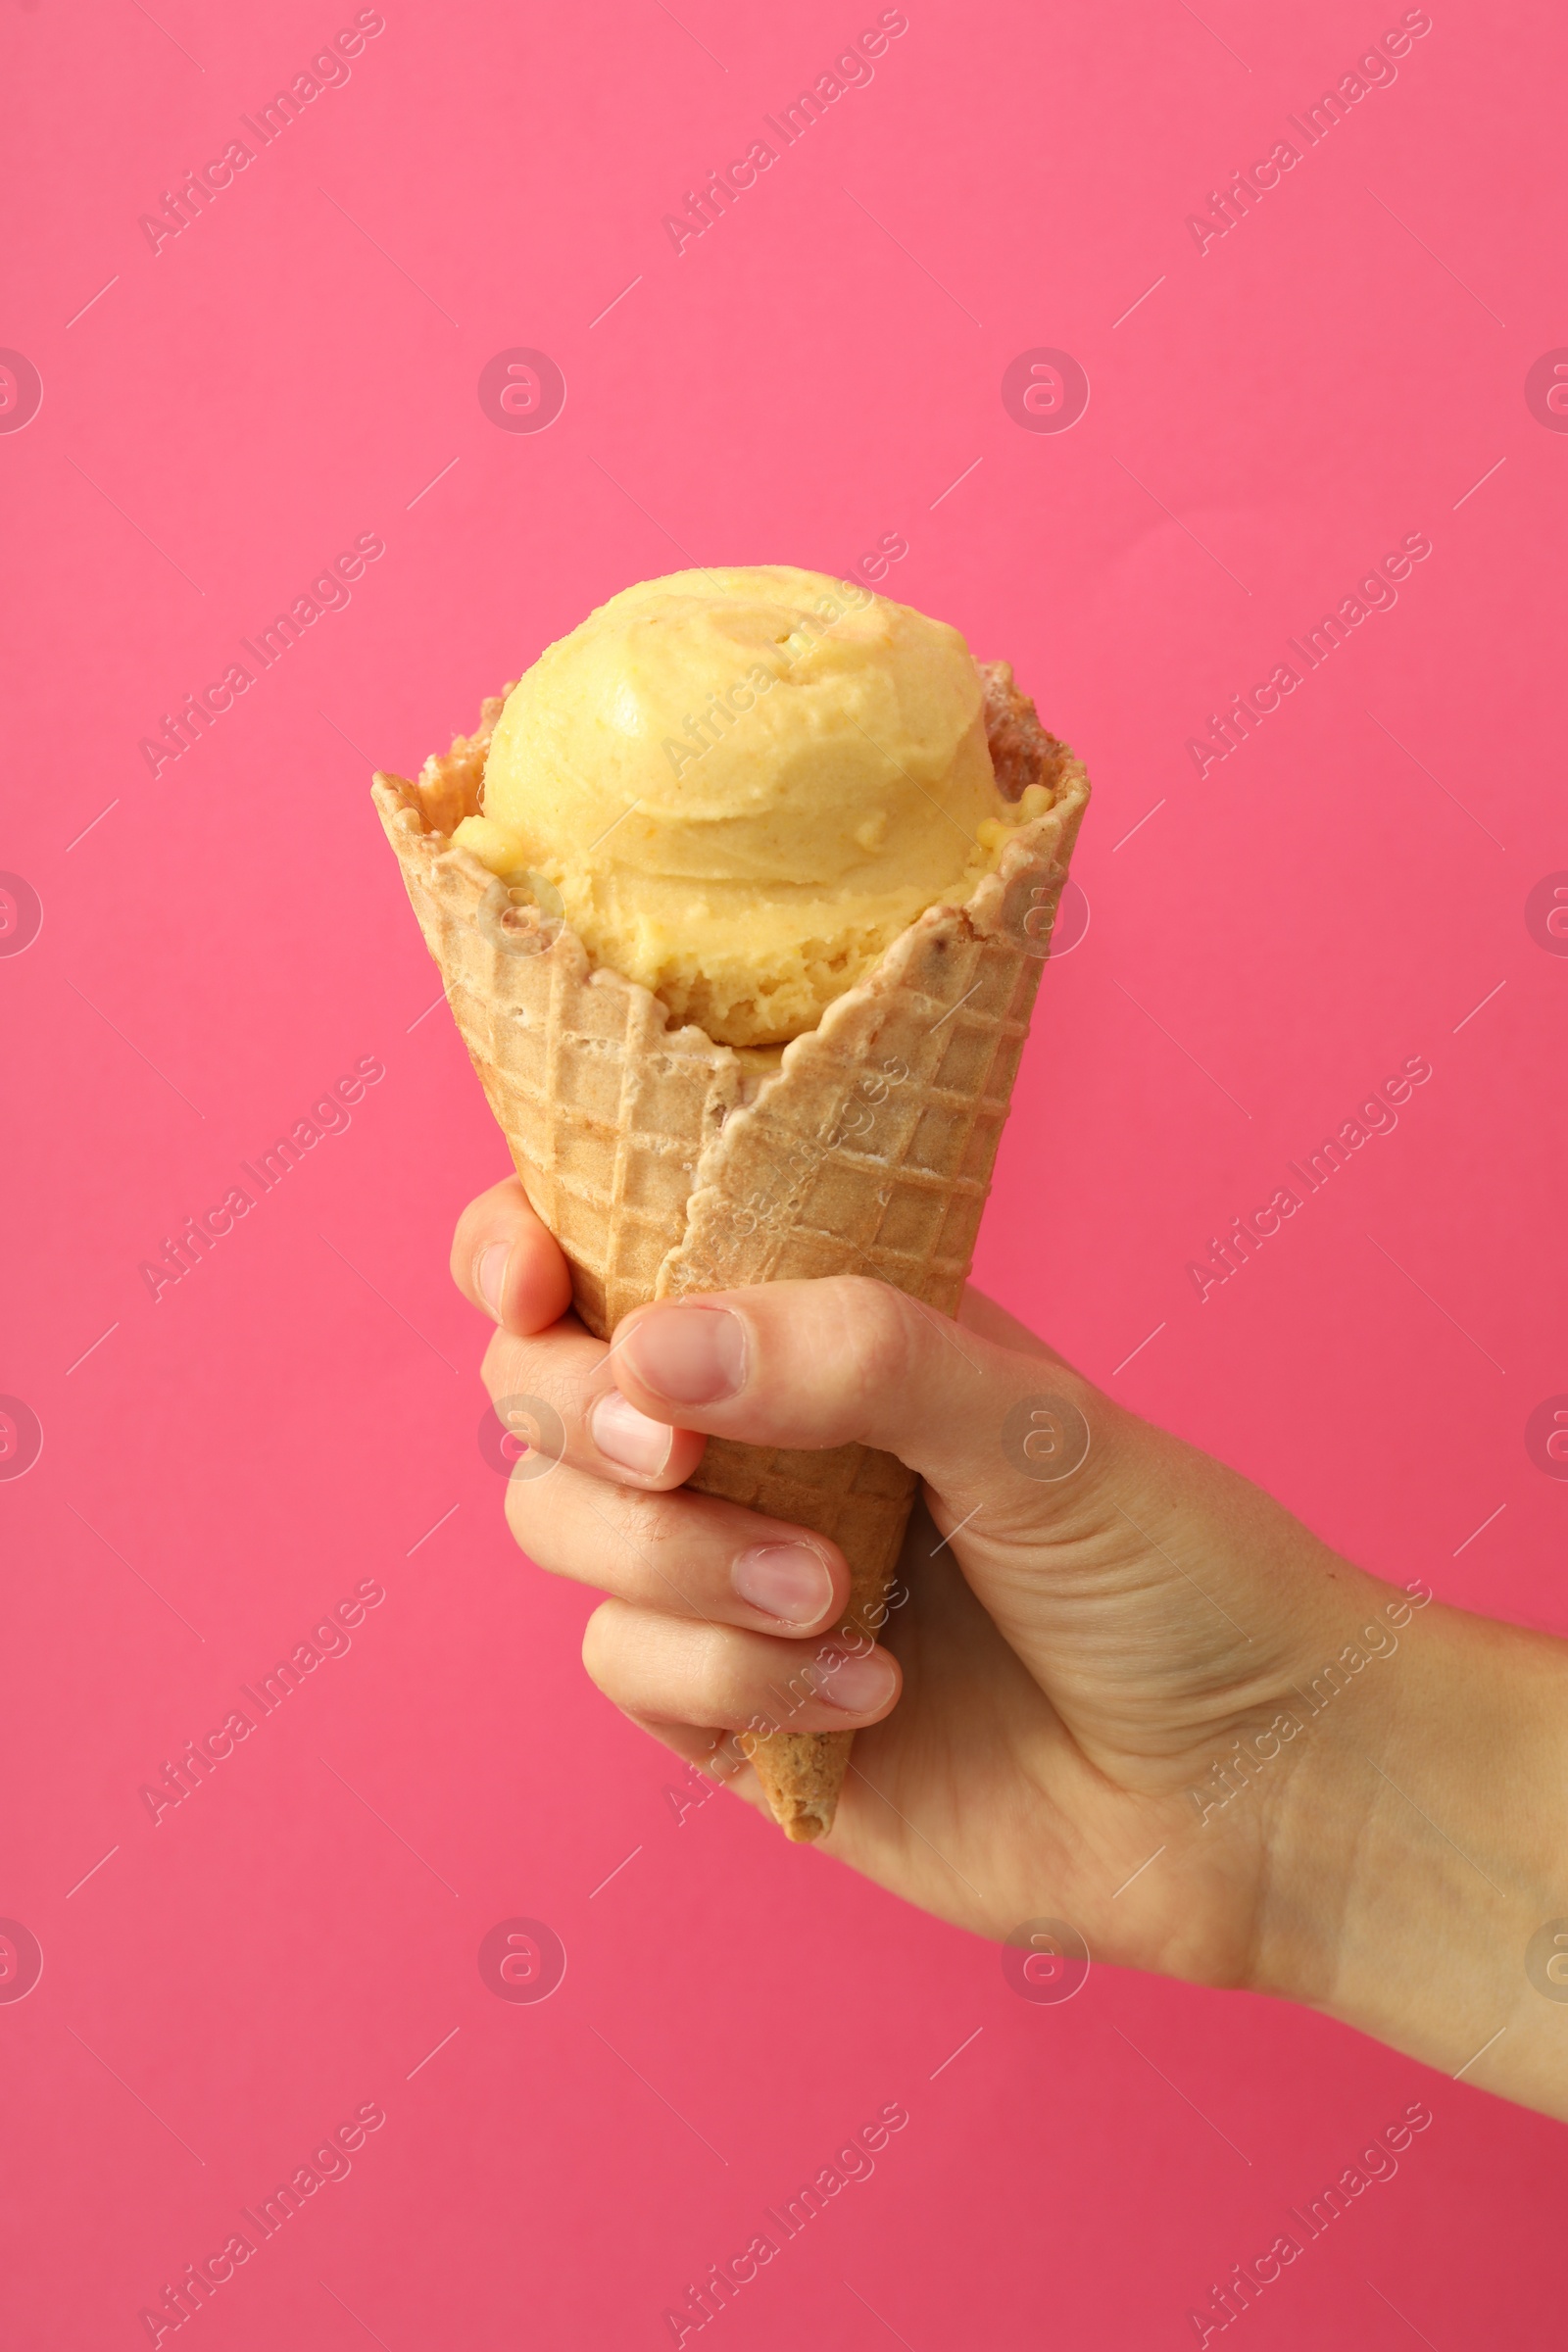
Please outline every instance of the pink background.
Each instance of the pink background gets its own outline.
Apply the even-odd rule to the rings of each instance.
[[[1525,902],[1568,858],[1560,786],[1565,440],[1525,374],[1567,338],[1560,197],[1561,12],[1435,0],[1433,29],[1239,224],[1200,253],[1185,220],[1401,17],[1374,0],[1154,0],[1118,12],[916,0],[875,71],[678,258],[661,221],[876,18],[875,7],[640,0],[563,11],[386,6],[384,32],[193,223],[154,255],[137,220],[308,64],[354,8],[177,0],[71,12],[48,0],[6,16],[10,291],[0,332],[42,375],[42,410],[0,447],[10,523],[7,630],[24,687],[6,723],[2,865],[38,893],[42,931],[0,966],[12,1125],[1,1386],[39,1416],[42,1456],[1,1492],[5,1693],[1,1910],[42,1944],[42,1980],[1,2012],[7,2342],[103,2352],[364,2102],[387,2122],[201,2315],[209,2347],[659,2345],[666,2307],[891,2100],[909,2125],[709,2331],[746,2347],[1179,2346],[1190,2307],[1416,2096],[1436,2124],[1244,2321],[1255,2348],[1545,2341],[1566,2287],[1559,2130],[1304,2014],[1101,1971],[1063,2007],[1016,1999],[991,1946],[914,1915],[723,1799],[676,1820],[673,1763],[605,1706],[576,1662],[589,1598],[517,1557],[479,1446],[481,1327],[445,1273],[456,1212],[505,1160],[370,812],[371,763],[406,769],[613,589],[691,561],[850,566],[887,533],[908,543],[883,584],[1007,658],[1098,783],[1077,867],[1093,921],[1048,980],[980,1252],[979,1278],[1125,1400],[1245,1468],[1375,1571],[1560,1630],[1564,1487],[1526,1451],[1529,1413],[1568,1385],[1550,1154],[1568,964]],[[1434,1077],[1246,1272],[1200,1303],[1185,1263],[1412,1054]],[[1434,551],[1319,672],[1200,781],[1186,742],[1410,532]],[[352,1116],[156,1305],[137,1268],[364,1055],[385,1064]],[[138,744],[363,532],[386,544],[352,592],[156,781]],[[138,1791],[366,1578],[387,1597],[202,1789],[155,1825]],[[481,1936],[514,1915],[548,1922],[570,1964],[543,2006],[496,1999],[475,1965]],[[501,431],[475,396],[484,364],[518,345],[550,354],[568,394],[548,431]],[[1000,397],[1008,363],[1041,346],[1072,354],[1093,396],[1070,431],[1025,431]]]

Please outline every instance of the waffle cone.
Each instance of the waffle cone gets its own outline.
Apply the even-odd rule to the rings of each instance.
[[[449,839],[458,821],[481,808],[485,757],[504,698],[485,702],[478,731],[428,761],[416,783],[378,773],[372,794],[451,1006],[529,1200],[569,1258],[577,1312],[599,1338],[649,1299],[785,1279],[858,1273],[881,1279],[946,1315],[958,1307],[1061,887],[1089,790],[1082,766],[1041,727],[1005,663],[983,665],[988,734],[1001,789],[1014,801],[1035,781],[1053,790],[1054,806],[1017,830],[965,906],[936,905],[899,935],[865,981],[848,990],[773,1065],[671,1021],[651,992],[610,968],[593,968],[579,939],[525,886],[504,883]],[[916,1479],[895,1456],[859,1446],[797,1452],[711,1439],[690,1486],[828,1535],[844,1551],[853,1579],[845,1628],[864,1638],[882,1625]],[[788,1837],[814,1839],[830,1828],[854,1734],[794,1734],[775,1725],[738,1736]],[[798,1702],[781,1691],[781,1717]]]

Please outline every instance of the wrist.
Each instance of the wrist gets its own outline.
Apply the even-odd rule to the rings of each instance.
[[[1560,1792],[1568,1782],[1568,1643],[1434,1603],[1366,1579],[1357,1598],[1374,1610],[1347,1633],[1334,1672],[1318,1669],[1298,1686],[1308,1714],[1270,1822],[1270,1883],[1253,1988],[1299,2000],[1454,2076],[1568,2118],[1568,1986],[1547,1974],[1553,1921],[1564,1921],[1557,1974],[1568,1980],[1568,1874]],[[1373,1648],[1378,1627],[1396,1628],[1397,1647]]]

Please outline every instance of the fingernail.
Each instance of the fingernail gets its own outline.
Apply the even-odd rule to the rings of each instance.
[[[795,1542],[755,1546],[740,1553],[732,1566],[733,1589],[742,1599],[787,1624],[809,1624],[822,1615],[831,1604],[833,1586],[826,1560],[814,1547]]]
[[[638,1324],[623,1346],[638,1377],[649,1387],[677,1403],[708,1404],[735,1396],[745,1379],[746,1334],[740,1318],[728,1309],[682,1305],[662,1307]]]
[[[818,1680],[815,1695],[850,1713],[870,1712],[885,1704],[896,1685],[896,1670],[891,1659],[880,1649],[863,1656],[820,1650],[815,1658]]]
[[[481,1252],[476,1265],[476,1283],[484,1303],[497,1323],[501,1321],[503,1289],[507,1263],[510,1253],[510,1245],[498,1242],[490,1245]]]
[[[594,1445],[603,1456],[622,1467],[644,1475],[654,1475],[663,1470],[668,1460],[674,1434],[671,1428],[643,1414],[614,1389],[600,1396],[590,1415],[589,1429]]]

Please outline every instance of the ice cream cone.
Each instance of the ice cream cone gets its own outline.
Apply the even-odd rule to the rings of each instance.
[[[449,838],[458,821],[480,810],[486,751],[503,700],[486,701],[477,733],[428,760],[416,784],[378,773],[373,796],[450,1004],[529,1199],[570,1260],[577,1312],[600,1338],[648,1299],[783,1279],[852,1273],[877,1277],[948,1316],[959,1299],[1088,784],[1080,763],[1041,727],[1005,663],[983,665],[987,731],[999,784],[1012,802],[1033,782],[1052,791],[1052,807],[1018,827],[965,905],[934,905],[893,942],[866,981],[836,998],[815,1027],[772,1057],[713,1043],[700,1028],[678,1028],[645,987],[591,963],[546,884],[504,883]],[[916,1481],[893,1456],[858,1445],[803,1453],[711,1440],[691,1485],[832,1537],[853,1571],[846,1626],[863,1639],[880,1629]],[[854,1735],[794,1733],[784,1728],[816,1670],[806,1666],[766,1728],[740,1737],[788,1837],[814,1839],[830,1828]]]

